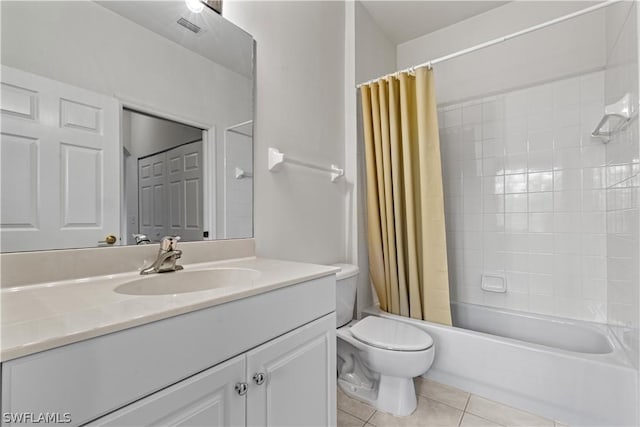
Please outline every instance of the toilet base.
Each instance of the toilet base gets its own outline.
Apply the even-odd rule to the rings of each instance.
[[[382,411],[398,416],[407,416],[413,413],[417,406],[417,401],[413,378],[403,378],[381,375],[379,380],[378,393],[376,408]]]
[[[342,378],[338,378],[338,385],[343,392],[354,399],[362,401],[372,406],[378,410],[397,416],[407,416],[413,413],[417,406],[417,402],[413,378],[401,378],[381,375],[377,384],[373,384],[372,387],[354,384]]]

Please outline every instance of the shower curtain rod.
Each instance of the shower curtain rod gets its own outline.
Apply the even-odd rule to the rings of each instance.
[[[417,68],[425,67],[432,68],[433,65],[471,53],[518,37],[580,16],[603,8],[624,0],[608,0],[604,2],[548,21],[501,37],[496,38],[486,42],[443,56],[434,59],[421,64],[410,67],[358,84],[357,88],[367,85],[381,79],[396,75],[403,72],[412,72]]]

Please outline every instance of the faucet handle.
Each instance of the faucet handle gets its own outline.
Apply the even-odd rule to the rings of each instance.
[[[175,235],[177,236],[167,236],[163,237],[160,244],[161,246],[161,250],[165,251],[169,251],[176,250],[178,241],[181,239],[180,236]]]
[[[151,243],[150,240],[147,235],[143,234],[132,234],[132,237],[135,239],[136,245],[147,244]]]

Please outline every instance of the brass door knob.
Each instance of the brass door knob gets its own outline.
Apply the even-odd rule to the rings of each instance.
[[[105,243],[109,245],[116,243],[117,239],[117,237],[113,235],[107,235],[104,240],[99,242],[100,243]]]

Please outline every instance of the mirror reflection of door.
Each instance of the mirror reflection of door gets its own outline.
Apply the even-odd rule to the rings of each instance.
[[[119,175],[112,172],[118,169],[119,156],[116,144],[118,125],[118,105],[115,99],[101,94],[2,65],[0,104],[2,126],[0,130],[0,170],[1,192],[0,236],[2,252],[50,249],[59,247],[96,246],[105,241],[105,236],[119,234]]]
[[[165,235],[178,235],[187,241],[202,240],[205,231],[203,225],[203,130],[194,127],[130,110],[124,109],[123,114],[123,136],[125,164],[125,215],[127,219],[126,234],[128,243],[135,243],[133,236],[137,234],[145,234],[151,242],[157,242]]]

